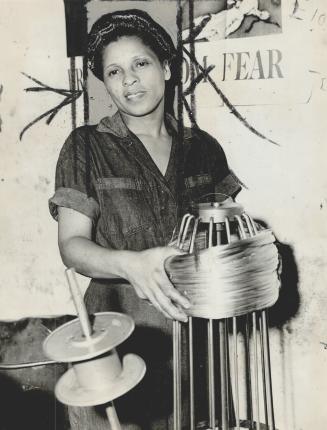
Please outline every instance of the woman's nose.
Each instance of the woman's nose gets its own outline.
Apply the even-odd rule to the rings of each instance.
[[[124,86],[129,86],[134,84],[137,80],[137,78],[135,74],[131,71],[132,72],[126,72],[124,76],[123,83]]]

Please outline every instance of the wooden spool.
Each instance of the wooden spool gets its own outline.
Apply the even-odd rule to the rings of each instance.
[[[146,366],[143,360],[135,354],[128,354],[124,356],[122,362],[117,354],[116,347],[126,340],[134,330],[134,322],[130,317],[124,314],[113,312],[96,313],[94,320],[91,326],[82,297],[77,284],[74,269],[67,269],[66,274],[72,295],[79,318],[62,325],[48,336],[43,345],[43,350],[48,357],[59,362],[71,363],[71,367],[59,380],[55,388],[55,393],[58,400],[65,404],[73,406],[93,406],[108,403],[128,392],[140,382],[146,372]],[[107,415],[113,429],[120,429],[119,422],[112,404],[107,407]]]
[[[130,336],[134,328],[134,321],[126,315],[113,312],[95,314],[93,334],[88,340],[82,333],[79,319],[74,320],[60,327],[47,337],[43,345],[44,352],[49,357],[59,362],[67,362],[73,365],[58,381],[55,390],[56,397],[64,404],[75,406],[92,406],[106,403],[115,399],[126,393],[139,383],[145,373],[146,367],[144,361],[136,355],[130,354],[124,356],[122,364],[115,348]]]

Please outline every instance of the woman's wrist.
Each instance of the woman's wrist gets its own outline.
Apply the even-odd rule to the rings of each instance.
[[[125,280],[130,281],[130,275],[135,269],[138,263],[137,261],[140,253],[135,251],[122,250],[124,251],[111,251],[109,256],[110,266],[114,266],[116,274],[119,278],[127,279]],[[113,256],[112,252],[116,253]]]

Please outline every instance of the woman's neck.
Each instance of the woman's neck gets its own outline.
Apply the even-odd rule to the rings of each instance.
[[[156,110],[147,115],[138,117],[127,115],[123,112],[121,112],[122,117],[127,127],[137,136],[141,135],[148,136],[154,138],[158,138],[163,136],[167,136],[168,134],[165,124],[164,117],[164,113],[163,109],[156,109]]]

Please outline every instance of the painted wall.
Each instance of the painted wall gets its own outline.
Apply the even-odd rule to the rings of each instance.
[[[26,132],[20,141],[19,136],[24,127],[36,118],[63,101],[64,97],[52,91],[25,92],[25,88],[42,86],[21,74],[26,73],[50,87],[69,90],[69,73],[70,63],[66,56],[66,45],[64,3],[60,1],[1,1],[1,29],[2,56],[0,77],[2,87],[1,102],[1,118],[2,122],[0,137],[1,155],[0,159],[1,231],[1,248],[0,263],[2,270],[0,285],[1,319],[12,319],[35,315],[55,315],[73,311],[64,277],[64,268],[60,260],[57,245],[57,225],[49,216],[47,201],[54,189],[54,175],[56,162],[61,146],[72,128],[70,106],[62,108],[49,126],[45,124],[46,118],[38,122]],[[81,98],[78,102],[78,112],[84,112]]]
[[[231,167],[248,188],[238,197],[249,213],[268,224],[283,245],[284,265],[282,299],[272,312],[272,363],[277,425],[280,430],[324,430],[327,416],[324,403],[327,393],[327,352],[321,342],[327,342],[326,292],[326,199],[325,150],[327,94],[327,6],[323,0],[285,1],[281,13],[282,31],[262,36],[258,35],[268,24],[259,22],[260,32],[252,37],[213,41],[196,45],[196,54],[200,61],[207,55],[207,62],[217,67],[211,73],[217,82],[221,81],[224,53],[234,53],[235,66],[230,55],[225,57],[230,66],[220,87],[246,120],[269,139],[277,142],[278,146],[254,134],[230,112],[208,83],[200,83],[196,90],[197,120],[200,126],[217,137],[224,148]],[[0,20],[2,51],[0,78],[1,153],[0,162],[0,244],[0,320],[14,320],[29,316],[60,315],[74,312],[69,295],[57,246],[57,225],[49,216],[47,202],[53,191],[55,166],[59,151],[72,126],[69,105],[62,108],[48,126],[43,119],[27,130],[20,141],[19,134],[30,121],[60,103],[65,97],[53,91],[25,92],[25,88],[39,85],[21,73],[23,72],[53,88],[69,90],[69,60],[66,56],[64,5],[62,1],[38,0],[12,1],[2,0]],[[237,52],[250,52],[242,60],[244,76],[247,68],[253,70],[256,53],[260,51],[264,68],[271,49],[282,51],[281,67],[283,78],[260,79],[260,69],[249,79],[233,79],[237,70]],[[81,97],[77,100],[78,124],[82,124],[83,103]],[[269,5],[269,1],[259,3],[262,10]],[[87,279],[80,277],[83,287],[87,286]],[[77,66],[81,66],[81,59],[77,58]]]

